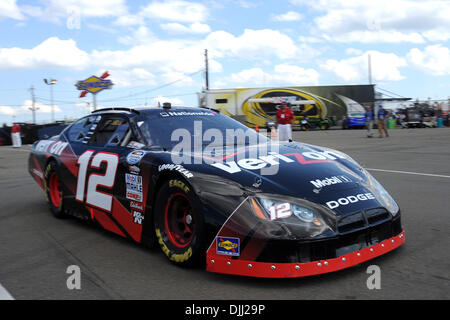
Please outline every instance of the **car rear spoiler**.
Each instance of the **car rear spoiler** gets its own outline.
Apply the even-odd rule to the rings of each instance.
[[[126,111],[138,114],[140,114],[141,113],[137,110],[131,108],[119,107],[111,107],[109,108],[104,108],[92,111],[92,113],[94,113],[104,111]]]

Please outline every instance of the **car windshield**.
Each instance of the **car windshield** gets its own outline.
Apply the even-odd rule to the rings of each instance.
[[[228,145],[252,145],[269,142],[268,138],[258,133],[252,129],[227,116],[221,114],[207,109],[203,110],[199,109],[171,109],[167,110],[161,109],[161,112],[142,112],[138,118],[137,123],[150,148],[161,148],[169,151],[181,143],[187,143],[193,148],[196,146],[205,146],[218,147]]]

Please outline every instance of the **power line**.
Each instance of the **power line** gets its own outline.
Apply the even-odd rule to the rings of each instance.
[[[377,87],[377,89],[384,91],[397,96],[398,97],[405,98],[405,97],[395,93],[387,90],[380,87]]]
[[[164,95],[165,98],[178,97],[182,96],[197,95],[197,92],[192,92],[194,93],[188,93],[169,95]],[[147,100],[152,99],[158,98],[161,96],[151,96],[153,97],[137,98],[136,99],[136,100],[140,100],[145,102],[146,104]],[[129,107],[127,106],[133,107],[131,106],[136,106],[136,103],[120,103],[120,106]]]
[[[70,105],[82,103],[86,102],[84,100],[76,101],[55,100],[53,101],[59,104],[57,105]],[[150,97],[139,97],[127,99],[121,99],[121,101],[133,100],[137,100],[144,101],[146,100],[158,98],[160,96],[152,96]],[[177,97],[184,96],[195,95],[198,93],[196,92],[193,92],[189,93],[185,93],[169,95],[163,95],[166,97]],[[42,102],[43,103],[50,101],[50,99],[37,96],[36,97],[37,100]],[[117,100],[110,100],[112,101],[106,100],[100,101],[103,102],[114,102]]]
[[[2,88],[4,89],[0,89],[0,91],[25,91],[30,89],[28,88],[20,88],[6,89]]]
[[[138,96],[146,94],[150,92],[158,90],[184,80],[194,75],[205,71],[205,69],[200,69],[200,70],[190,73],[178,79],[161,85],[156,87],[132,94],[127,95],[113,98],[109,98],[104,100],[98,101],[102,103],[109,102],[114,102],[132,100],[146,100],[151,99],[158,98],[158,96],[148,97],[143,97],[139,98]],[[51,99],[35,95],[34,91],[40,91],[33,88],[32,95],[32,103],[36,103],[38,101],[42,103],[54,102],[60,105],[72,105],[82,103],[86,101],[81,100],[72,101],[55,99]],[[165,95],[165,97],[172,97],[194,95],[198,93],[196,92],[194,93],[188,93],[169,95]],[[0,89],[2,91],[15,91],[30,90],[29,88],[27,89]],[[23,107],[23,104],[19,105],[15,105],[7,104],[7,106],[12,107]],[[61,92],[64,90],[57,90]],[[68,90],[67,90],[67,92],[73,92]]]
[[[83,101],[74,101],[58,100],[54,99],[53,102],[61,103],[66,104],[74,104],[82,102]],[[51,99],[46,98],[37,96],[35,97],[39,100],[46,101],[51,101]]]
[[[111,102],[121,100],[125,100],[129,98],[131,99],[137,96],[151,92],[171,85],[181,81],[193,75],[197,74],[201,72],[204,72],[204,68],[195,72],[188,74],[185,76],[176,80],[169,82],[153,88],[140,92],[133,94],[132,94],[125,96],[113,98],[108,99],[99,101],[100,102]]]

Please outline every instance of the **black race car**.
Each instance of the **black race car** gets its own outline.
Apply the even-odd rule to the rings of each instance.
[[[382,186],[364,169],[348,156],[338,151],[301,143],[278,143],[213,110],[196,108],[176,108],[167,105],[163,108],[130,109],[112,108],[99,110],[76,121],[58,136],[34,143],[29,159],[29,172],[44,191],[50,211],[58,218],[72,216],[93,221],[102,227],[119,235],[150,246],[158,244],[170,261],[182,266],[206,265],[207,271],[261,277],[298,277],[335,271],[361,263],[395,249],[404,242],[399,207]]]

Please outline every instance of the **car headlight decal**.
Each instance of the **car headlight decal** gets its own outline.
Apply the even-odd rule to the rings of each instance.
[[[256,216],[261,217],[260,213],[262,208],[265,213],[263,219],[272,221],[286,219],[292,216],[294,216],[304,223],[309,224],[311,223],[317,226],[321,226],[322,224],[318,217],[317,213],[311,208],[305,206],[301,206],[297,204],[289,202],[285,202],[268,198],[258,198],[258,202],[252,198],[252,204]]]

